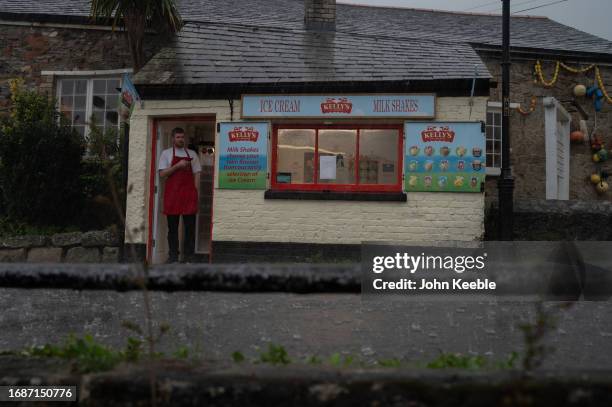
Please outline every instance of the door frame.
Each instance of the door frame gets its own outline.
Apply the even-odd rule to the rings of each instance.
[[[157,236],[159,219],[158,215],[160,202],[159,193],[159,175],[157,169],[157,164],[161,150],[161,138],[159,133],[159,124],[163,122],[179,121],[188,122],[211,122],[215,123],[215,148],[216,146],[216,114],[197,114],[195,115],[177,115],[152,118],[151,139],[151,155],[149,184],[148,227],[148,232],[146,252],[146,259],[148,264],[153,264],[153,239]],[[214,220],[211,207],[211,246],[209,255],[209,259],[212,258],[212,233]],[[214,199],[215,172],[213,172],[213,201]]]

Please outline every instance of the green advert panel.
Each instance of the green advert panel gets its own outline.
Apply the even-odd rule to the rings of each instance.
[[[219,181],[218,185],[220,189],[266,189],[267,183],[268,134],[269,126],[267,122],[252,123],[248,122],[220,123],[220,136]]]
[[[481,122],[405,122],[405,129],[406,140],[405,147],[405,190],[415,192],[481,192],[481,185],[485,179],[486,167],[486,141]]]

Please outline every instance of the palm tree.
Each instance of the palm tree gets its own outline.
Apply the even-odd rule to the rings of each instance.
[[[144,42],[146,28],[154,28],[158,32],[167,34],[178,32],[182,26],[182,19],[178,10],[175,0],[91,0],[91,16],[95,19],[111,20],[113,24],[113,29],[120,25],[125,26],[129,46],[132,57],[134,72],[138,72],[145,64]]]

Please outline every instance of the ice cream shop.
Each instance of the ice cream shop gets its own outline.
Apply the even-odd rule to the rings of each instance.
[[[163,155],[190,157],[192,168],[183,171],[194,171],[198,197],[195,230],[189,233],[190,223],[183,218],[179,226],[182,254],[193,244],[197,261],[310,260],[322,255],[358,256],[361,242],[372,241],[407,243],[443,241],[472,241],[481,239],[484,231],[485,124],[490,72],[469,45],[373,38],[332,31],[295,29],[188,23],[172,44],[157,54],[133,79],[142,99],[131,117],[128,216],[131,243],[142,247],[151,263],[168,261],[170,217],[164,212],[164,192],[171,177],[161,164]],[[177,130],[184,134],[184,145],[175,143]]]

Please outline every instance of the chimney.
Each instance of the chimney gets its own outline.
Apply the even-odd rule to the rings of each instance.
[[[336,9],[336,0],[305,0],[305,27],[307,30],[324,31],[335,31]]]

